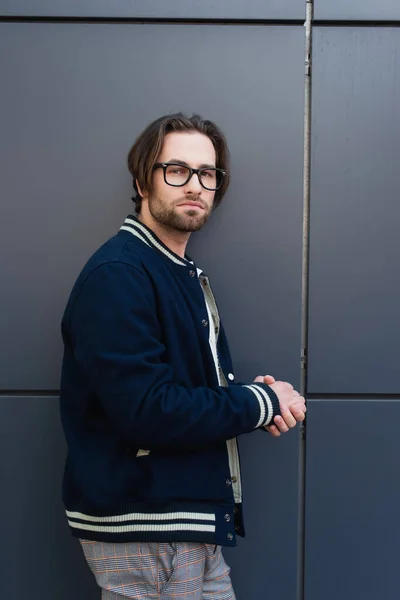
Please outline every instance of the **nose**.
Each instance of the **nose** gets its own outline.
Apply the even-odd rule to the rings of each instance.
[[[199,177],[197,173],[193,173],[193,174],[189,181],[185,186],[185,193],[187,193],[199,195],[203,189],[200,183]]]

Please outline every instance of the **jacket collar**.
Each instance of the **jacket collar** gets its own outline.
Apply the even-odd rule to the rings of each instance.
[[[134,215],[128,215],[120,229],[129,232],[146,244],[152,248],[162,253],[173,262],[182,266],[193,266],[193,263],[188,259],[180,257],[168,248],[156,235],[152,230],[142,223]]]

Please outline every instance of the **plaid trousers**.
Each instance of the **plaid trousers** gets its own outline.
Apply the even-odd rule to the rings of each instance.
[[[80,540],[85,557],[102,591],[102,600],[122,600],[128,598],[138,600],[170,600],[179,598],[179,600],[236,600],[229,575],[230,571],[223,557],[221,547],[203,543],[176,542],[170,543],[109,543],[84,540]]]

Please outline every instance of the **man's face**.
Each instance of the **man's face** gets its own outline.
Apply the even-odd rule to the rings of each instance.
[[[153,174],[153,187],[148,198],[149,212],[155,220],[171,229],[183,232],[192,232],[201,229],[210,215],[214,201],[215,191],[208,191],[201,186],[197,174],[193,174],[190,180],[183,187],[172,187],[165,182],[163,168],[157,168]],[[214,146],[208,137],[198,132],[173,132],[166,135],[162,150],[156,162],[181,163],[193,168],[215,167],[216,157]]]

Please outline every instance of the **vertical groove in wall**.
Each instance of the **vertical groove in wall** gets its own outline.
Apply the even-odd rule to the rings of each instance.
[[[309,245],[310,223],[310,174],[311,152],[311,102],[312,36],[313,0],[306,0],[305,43],[305,75],[304,98],[304,159],[303,182],[303,219],[302,242],[302,280],[301,303],[301,357],[300,392],[305,397],[307,389],[307,350],[308,328],[309,278]],[[298,500],[298,555],[297,578],[297,600],[304,600],[305,558],[305,484],[306,470],[305,466],[306,450],[306,423],[300,425],[299,450],[299,477]]]

